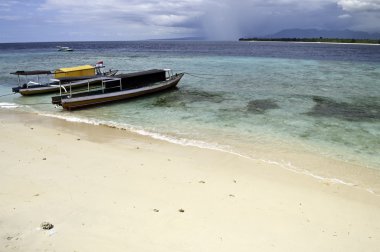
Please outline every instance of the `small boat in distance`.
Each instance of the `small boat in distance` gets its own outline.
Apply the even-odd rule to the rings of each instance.
[[[66,68],[61,68],[54,71],[43,70],[29,71],[17,71],[10,74],[18,75],[18,86],[12,88],[12,91],[19,93],[24,96],[29,95],[33,95],[46,93],[59,92],[61,88],[66,92],[64,88],[70,84],[68,83],[75,82],[69,86],[72,88],[77,88],[90,85],[88,84],[97,84],[99,77],[106,76],[111,76],[115,75],[119,71],[115,70],[111,70],[103,72],[101,69],[104,68],[103,61],[99,61],[95,66],[88,65]],[[45,82],[41,83],[40,78],[41,74],[43,77],[45,74]],[[22,84],[20,78],[22,76],[26,78],[26,82]],[[30,81],[30,76],[34,77],[38,80]],[[48,78],[52,76],[50,75],[54,75],[54,78]]]
[[[69,47],[63,46],[57,46],[59,52],[60,51],[69,52],[73,51],[75,50]]]
[[[148,71],[117,75],[113,77],[102,77],[101,82],[100,88],[90,89],[90,85],[86,91],[74,93],[62,94],[59,96],[52,97],[52,103],[61,106],[65,109],[70,110],[91,106],[113,102],[129,99],[141,96],[164,91],[176,87],[185,73],[173,74],[170,69],[153,69]]]

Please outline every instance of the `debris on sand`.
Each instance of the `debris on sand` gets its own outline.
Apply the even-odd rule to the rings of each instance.
[[[41,226],[41,228],[45,230],[49,230],[55,227],[54,226],[54,225],[48,222],[42,222],[40,226]]]

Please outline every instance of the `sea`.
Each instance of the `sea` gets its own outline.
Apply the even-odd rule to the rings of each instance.
[[[156,40],[150,41],[100,42],[9,43],[0,45],[0,109],[12,111],[24,111],[75,122],[107,125],[181,145],[212,149],[263,161],[320,178],[329,178],[327,175],[304,162],[296,165],[292,158],[299,153],[313,153],[321,157],[380,171],[380,46],[359,44],[333,44],[311,43],[214,41],[187,41]],[[17,77],[9,73],[19,70],[48,70],[94,63],[102,60],[108,69],[118,69],[120,74],[151,69],[171,69],[175,72],[186,72],[177,89],[128,101],[69,112],[51,104],[51,95],[25,97],[11,92],[11,87],[17,86]],[[74,52],[57,52],[57,46],[70,46]],[[346,181],[335,177],[333,181]]]

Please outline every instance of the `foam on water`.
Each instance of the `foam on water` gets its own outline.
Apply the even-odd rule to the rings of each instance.
[[[14,103],[2,102],[0,102],[0,108],[5,109],[12,109],[24,107],[24,106]]]
[[[147,136],[157,140],[161,140],[176,144],[183,146],[189,146],[214,150],[218,150],[222,151],[224,147],[217,144],[213,144],[201,141],[182,138],[178,138],[154,132],[149,131],[130,125],[117,123],[117,122],[90,119],[86,118],[81,118],[72,116],[62,115],[43,113],[39,113],[39,115],[49,117],[60,119],[70,122],[79,123],[84,123],[97,126],[102,125],[114,128],[120,129],[127,130],[133,133],[136,133],[143,136]]]
[[[54,114],[44,113],[38,113],[39,115],[49,117],[60,119],[70,122],[79,123],[84,123],[94,125],[100,125],[103,124],[99,121],[90,119],[82,118],[71,116]]]

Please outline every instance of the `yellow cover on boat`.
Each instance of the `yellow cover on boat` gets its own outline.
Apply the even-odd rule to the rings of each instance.
[[[54,72],[54,76],[55,78],[70,77],[91,76],[95,75],[95,67],[90,65],[82,65],[84,66],[79,66],[66,68],[62,68],[58,69]]]

